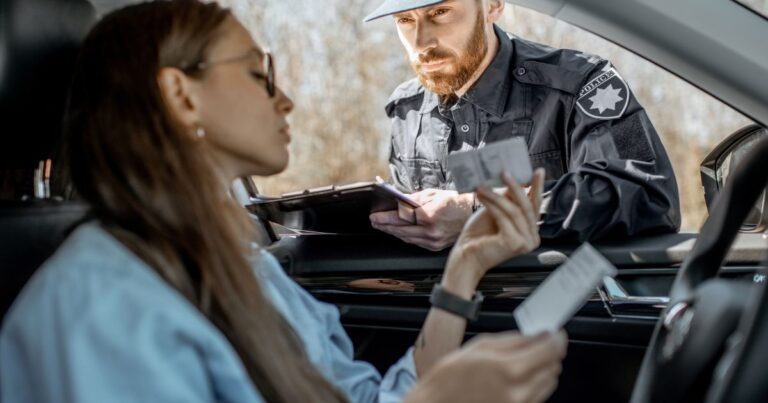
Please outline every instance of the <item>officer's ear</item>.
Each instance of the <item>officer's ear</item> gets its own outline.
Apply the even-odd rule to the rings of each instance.
[[[487,22],[491,24],[496,23],[500,19],[503,14],[504,9],[505,5],[505,0],[489,0],[487,6],[488,13],[487,18]]]

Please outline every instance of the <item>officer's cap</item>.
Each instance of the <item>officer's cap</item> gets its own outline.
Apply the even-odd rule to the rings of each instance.
[[[364,22],[366,22],[386,16],[402,12],[434,5],[442,2],[446,0],[386,0],[375,10],[364,19]]]

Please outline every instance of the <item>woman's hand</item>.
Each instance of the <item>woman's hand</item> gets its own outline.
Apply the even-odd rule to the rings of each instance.
[[[504,194],[498,195],[486,188],[479,188],[477,192],[478,200],[486,206],[469,219],[450,254],[446,270],[447,281],[462,279],[464,283],[477,283],[488,270],[513,257],[530,252],[539,246],[540,242],[537,223],[539,218],[539,213],[544,176],[544,169],[535,170],[528,195],[507,173],[501,176],[508,189]]]
[[[563,330],[553,335],[544,334],[536,337],[524,337],[515,332],[477,336],[463,348],[452,353],[436,363],[426,376],[421,379],[404,401],[409,402],[433,402],[437,403],[477,401],[482,402],[524,402],[535,403],[545,401],[556,389],[563,359],[567,349],[567,336]]]

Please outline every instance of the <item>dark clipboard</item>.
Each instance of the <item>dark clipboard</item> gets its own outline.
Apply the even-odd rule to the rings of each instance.
[[[284,194],[277,198],[265,198],[255,200],[246,208],[253,214],[264,220],[276,223],[292,229],[310,231],[333,233],[362,233],[374,231],[370,224],[369,215],[374,212],[394,210],[403,209],[414,209],[419,207],[418,203],[396,190],[388,183],[362,182],[349,185],[312,189]]]

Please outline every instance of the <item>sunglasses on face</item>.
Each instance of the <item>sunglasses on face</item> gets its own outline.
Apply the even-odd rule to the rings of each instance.
[[[197,64],[189,68],[183,69],[187,73],[209,69],[216,66],[221,65],[246,61],[249,62],[249,66],[261,66],[261,71],[257,71],[255,67],[251,67],[250,75],[259,80],[265,82],[266,88],[270,98],[274,98],[276,94],[275,78],[275,74],[272,55],[268,52],[261,52],[256,49],[251,49],[245,54],[238,56],[215,61],[203,62]]]

